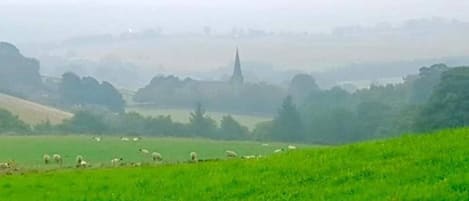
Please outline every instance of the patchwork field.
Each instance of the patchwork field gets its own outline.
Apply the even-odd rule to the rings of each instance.
[[[192,111],[188,109],[175,109],[155,108],[135,107],[127,108],[127,111],[131,111],[139,113],[146,116],[170,115],[174,121],[185,123],[189,122],[189,116]],[[263,122],[268,121],[272,119],[272,117],[260,116],[251,115],[247,115],[229,114],[236,120],[243,125],[248,127],[250,129],[254,129],[256,124]],[[209,116],[218,122],[222,119],[222,117],[230,113],[212,112],[207,112],[208,117]]]
[[[214,162],[160,165],[154,166],[111,168],[69,169],[41,172],[26,172],[0,176],[0,200],[21,200],[80,201],[90,200],[97,201],[125,201],[182,200],[296,200],[329,200],[348,201],[352,200],[425,201],[443,200],[466,201],[469,197],[469,129],[445,130],[435,134],[407,136],[389,140],[368,142],[327,148],[308,148],[277,154],[257,160],[245,160],[237,159]],[[20,161],[26,146],[30,153],[48,150],[53,151],[52,147],[38,145],[35,138],[1,138],[3,158],[6,150]],[[208,148],[210,143],[223,144],[218,142],[206,142],[194,141],[194,145],[188,140],[184,146],[198,146],[202,155],[217,154],[225,148],[231,147],[227,145],[218,145],[206,152],[200,147]],[[86,150],[91,154],[97,151],[102,151],[89,156],[91,160],[95,160],[109,152],[108,148],[97,149],[91,142],[85,141],[90,144],[81,144],[81,151]],[[58,143],[51,139],[46,143],[59,144],[64,148],[76,149],[76,138],[61,138]],[[246,146],[242,142],[237,149],[241,152],[249,153],[256,152],[253,147],[263,151],[263,146]],[[5,144],[31,142],[18,148],[13,145],[4,149]],[[173,144],[171,148],[175,150],[186,149],[182,153],[192,149],[185,147],[178,147]],[[120,150],[119,143],[115,142],[114,152]],[[34,157],[40,157],[38,152]]]
[[[62,122],[64,119],[71,118],[73,114],[66,112],[62,111],[58,109],[36,103],[4,94],[0,94],[0,108],[8,110],[19,117],[19,118],[27,123],[32,124],[37,124],[48,120],[54,124]]]

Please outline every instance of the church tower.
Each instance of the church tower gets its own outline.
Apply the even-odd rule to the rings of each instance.
[[[239,56],[238,49],[237,47],[236,52],[235,61],[233,74],[230,81],[231,81],[231,84],[234,85],[240,86],[241,85],[244,83],[244,79],[242,74],[240,61]]]

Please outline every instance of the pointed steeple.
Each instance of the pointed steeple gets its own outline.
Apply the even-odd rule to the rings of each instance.
[[[236,48],[236,52],[234,68],[233,74],[231,78],[231,83],[234,84],[239,85],[243,84],[244,80],[241,69],[241,67],[239,55],[238,48]]]

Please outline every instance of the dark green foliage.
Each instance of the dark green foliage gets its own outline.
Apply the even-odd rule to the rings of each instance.
[[[295,101],[295,103],[302,105],[306,98],[312,94],[310,93],[317,92],[320,90],[314,79],[311,75],[305,74],[298,74],[293,77],[288,90],[289,95],[292,96]]]
[[[441,82],[436,87],[432,94],[428,103],[424,107],[418,119],[417,127],[421,130],[431,130],[445,128],[451,128],[465,126],[469,126],[469,67],[456,67],[458,68],[453,68],[443,73],[441,77]]]
[[[276,140],[289,140],[298,141],[303,140],[303,124],[301,119],[300,114],[297,110],[296,105],[294,104],[291,96],[287,96],[283,102],[282,106],[279,111],[277,117],[273,121],[272,138]]]
[[[65,73],[62,77],[62,81],[59,87],[59,92],[64,104],[70,106],[97,106],[104,107],[112,111],[117,112],[124,112],[125,103],[121,95],[110,83],[106,82],[102,82],[101,84],[95,79],[91,77],[85,77],[81,79],[73,73]]]
[[[231,140],[238,139],[248,139],[249,131],[247,127],[243,126],[235,120],[232,116],[228,115],[223,117],[220,124],[219,134],[218,137],[225,139]]]
[[[60,126],[62,130],[67,131],[71,133],[78,133],[97,134],[101,134],[107,131],[108,127],[105,123],[102,116],[95,114],[94,114],[90,112],[80,111],[76,113],[75,113],[73,117],[69,120],[67,120],[61,125]]]
[[[7,133],[11,132],[20,133],[28,132],[30,128],[27,124],[22,121],[16,116],[15,116],[10,112],[6,110],[0,108],[0,133]]]
[[[422,104],[427,102],[430,97],[432,93],[434,88],[440,81],[441,74],[449,69],[445,64],[436,64],[429,67],[422,67],[419,74],[418,78],[412,84],[411,88],[412,92],[410,95],[410,99],[411,103]]]
[[[4,42],[0,42],[0,92],[6,93],[21,97],[30,98],[35,98],[39,97],[44,94],[44,89],[39,72],[39,63],[36,59],[24,57],[20,52],[14,45]]]
[[[214,137],[214,135],[216,131],[216,122],[212,119],[211,118],[206,116],[205,114],[205,110],[204,109],[200,103],[199,102],[196,106],[195,111],[190,114],[189,121],[190,121],[189,126],[194,135],[199,136],[210,137]]]
[[[230,82],[216,81],[199,81],[188,78],[184,79],[180,79],[174,76],[158,76],[153,78],[151,82],[143,88],[137,91],[134,97],[135,102],[151,103],[157,106],[183,108],[191,108],[197,102],[202,103],[208,108],[219,111],[235,111],[239,113],[254,113],[273,114],[280,103],[282,99],[286,95],[286,91],[280,87],[264,83],[246,83],[234,86]]]

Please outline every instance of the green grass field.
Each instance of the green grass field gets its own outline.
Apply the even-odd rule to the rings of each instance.
[[[46,168],[51,169],[59,168],[58,165],[44,165],[42,159],[43,154],[47,154],[51,155],[58,153],[64,157],[64,167],[71,167],[75,165],[75,158],[78,154],[84,156],[86,160],[96,167],[111,165],[110,160],[122,157],[125,162],[142,162],[149,163],[152,161],[150,156],[140,153],[138,149],[146,149],[161,153],[165,163],[169,163],[184,162],[190,159],[189,153],[193,151],[197,152],[200,159],[215,159],[225,158],[225,150],[234,150],[240,155],[271,155],[275,149],[282,148],[286,148],[289,144],[272,143],[268,143],[269,146],[262,146],[263,143],[257,142],[227,141],[219,141],[203,139],[175,138],[144,138],[138,142],[128,141],[121,141],[119,137],[103,137],[101,142],[95,141],[92,136],[71,136],[0,136],[0,162],[4,161],[15,160],[21,168],[32,169],[42,169]],[[296,145],[299,147],[304,147],[307,145]]]
[[[129,107],[126,111],[131,111],[139,113],[146,116],[170,115],[174,121],[185,123],[189,122],[189,116],[192,111],[188,109],[175,109],[155,108],[133,107]],[[267,121],[272,120],[272,117],[260,116],[251,115],[247,115],[229,114],[236,120],[243,125],[248,127],[251,130],[255,128],[256,124]],[[214,112],[207,112],[208,117],[209,116],[218,122],[222,119],[222,117],[230,113]]]
[[[422,201],[465,201],[469,199],[469,128],[443,131],[435,134],[408,136],[382,141],[374,141],[336,147],[302,149],[274,155],[258,160],[243,160],[239,159],[193,164],[173,164],[132,168],[131,167],[87,169],[66,169],[53,171],[17,173],[0,176],[0,200],[10,201],[34,200],[69,201],[123,201],[184,200],[298,200],[330,200],[347,201],[351,200]],[[2,152],[15,146],[6,149],[2,147]]]
[[[71,118],[73,114],[66,112],[62,111],[58,109],[32,102],[11,96],[0,93],[0,108],[5,109],[18,116],[22,120],[29,124],[37,124],[48,120],[54,124],[61,123],[64,119]]]

